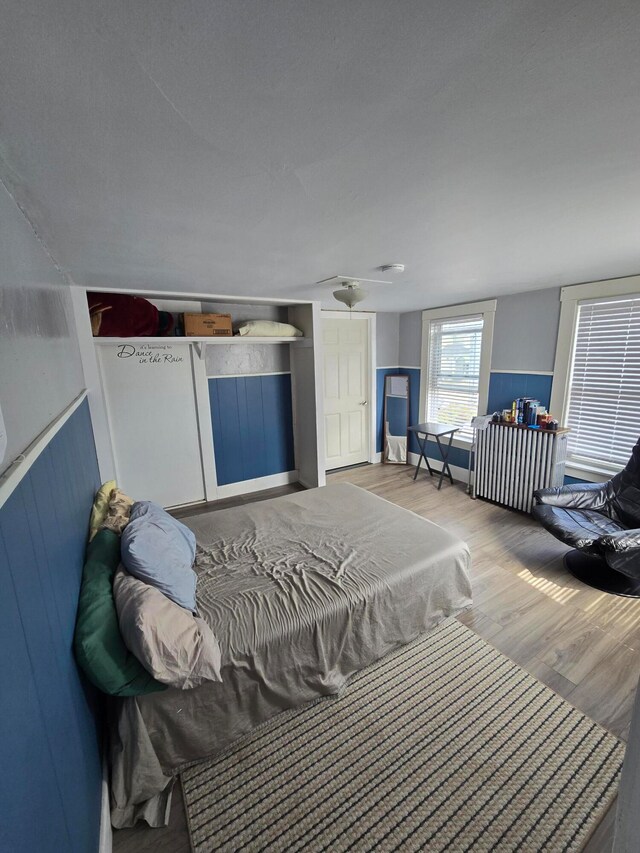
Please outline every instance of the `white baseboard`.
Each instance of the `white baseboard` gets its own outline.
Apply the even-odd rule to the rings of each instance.
[[[106,749],[103,755],[102,766],[101,816],[98,853],[112,853],[113,838],[110,814],[110,800],[108,767]]]
[[[469,472],[467,468],[463,468],[450,463],[451,472],[454,479],[468,484],[469,480]],[[430,457],[427,457],[430,463],[433,467],[435,471],[439,471],[443,460]],[[414,466],[418,464],[419,454],[411,452],[409,454],[409,463]],[[421,466],[421,472],[427,470],[423,462]]]
[[[217,487],[217,500],[272,488],[293,483],[299,481],[298,472],[296,470],[223,485]]]

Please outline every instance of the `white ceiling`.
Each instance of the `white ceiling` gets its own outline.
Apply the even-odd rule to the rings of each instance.
[[[257,0],[1,0],[0,9],[0,175],[56,259],[74,282],[95,288],[126,287],[331,300],[330,289],[312,284],[337,272],[375,279],[377,265],[400,261],[408,270],[389,287],[372,287],[365,308],[407,310],[509,292],[640,272],[640,2],[636,0]]]

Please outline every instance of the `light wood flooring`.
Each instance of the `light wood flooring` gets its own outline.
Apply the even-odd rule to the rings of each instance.
[[[444,484],[440,493],[426,473],[413,482],[413,467],[372,465],[330,474],[328,482],[352,482],[447,528],[468,543],[472,553],[473,607],[457,618],[593,719],[622,739],[627,739],[634,694],[640,675],[640,599],[626,599],[595,591],[569,576],[561,563],[566,547],[551,537],[528,516],[467,497],[465,486]],[[188,853],[189,845],[181,793],[176,788],[169,827],[153,830],[143,825],[113,833],[115,853],[164,853]],[[614,810],[612,806],[586,847],[584,853],[610,853]],[[246,496],[206,506],[210,510],[248,501]],[[286,487],[259,495],[263,498],[283,493],[296,487]]]

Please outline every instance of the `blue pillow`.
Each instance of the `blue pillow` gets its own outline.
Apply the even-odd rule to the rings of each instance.
[[[129,522],[121,535],[121,560],[128,572],[139,579],[155,587],[177,604],[188,610],[195,611],[196,575],[192,568],[195,556],[195,536],[187,527],[169,515],[158,505],[149,501],[134,502]]]

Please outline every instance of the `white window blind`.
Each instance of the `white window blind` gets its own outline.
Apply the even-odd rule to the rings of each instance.
[[[483,321],[482,314],[446,319],[432,320],[430,324],[427,399],[427,420],[452,424],[462,427],[457,436],[472,441],[472,431],[469,425],[471,419],[478,414],[478,404]]]
[[[618,470],[625,465],[640,434],[640,295],[586,301],[579,303],[576,335],[574,343],[569,388],[567,424],[571,430],[568,437],[568,456],[577,463],[594,463]]]

